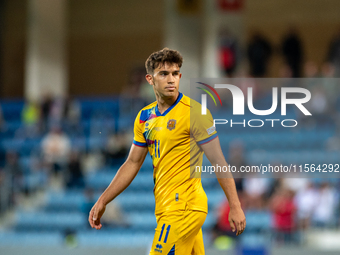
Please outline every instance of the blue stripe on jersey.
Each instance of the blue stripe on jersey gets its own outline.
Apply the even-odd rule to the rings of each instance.
[[[147,143],[144,143],[138,142],[134,140],[133,143],[134,144],[138,146],[145,147],[147,147]]]
[[[169,252],[168,255],[175,255],[175,244]]]
[[[197,142],[197,144],[201,145],[206,143],[212,140],[217,137],[217,133],[203,140]]]
[[[152,112],[152,110],[154,107],[149,109],[143,110],[142,111],[140,115],[140,120],[143,121],[147,121],[149,118]]]
[[[160,158],[160,140],[158,140],[158,158]]]

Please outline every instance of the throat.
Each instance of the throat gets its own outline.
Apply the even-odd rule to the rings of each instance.
[[[163,98],[158,98],[157,101],[157,106],[158,111],[161,115],[165,112],[171,107],[175,104],[178,99],[180,95],[180,93],[177,93],[179,94],[175,97]]]

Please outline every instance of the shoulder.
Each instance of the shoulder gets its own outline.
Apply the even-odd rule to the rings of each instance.
[[[201,104],[187,96],[183,94],[183,96],[181,100],[179,101],[183,104],[189,107],[190,108],[194,108],[199,107],[200,109],[201,105]]]
[[[191,98],[184,95],[183,96],[183,97],[181,101],[183,100],[183,103],[189,107],[191,115],[192,114],[196,114],[201,113],[201,103],[197,102],[196,100],[192,99]]]
[[[139,112],[137,116],[137,118],[141,121],[145,121],[149,119],[150,117],[150,116],[155,114],[155,106],[157,105],[157,101],[154,102],[142,108]]]

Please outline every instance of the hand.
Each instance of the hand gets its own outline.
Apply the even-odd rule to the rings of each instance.
[[[98,200],[92,208],[89,214],[89,219],[88,219],[90,224],[92,228],[96,228],[97,230],[101,229],[102,225],[100,221],[101,218],[105,211],[106,207],[107,206],[103,203],[99,201]]]
[[[237,207],[235,208],[231,208],[230,211],[228,219],[232,230],[234,233],[236,229],[237,230],[236,234],[237,236],[243,233],[244,230],[246,226],[246,221],[244,213],[241,207]]]

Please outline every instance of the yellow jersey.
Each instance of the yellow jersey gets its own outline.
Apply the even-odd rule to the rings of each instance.
[[[134,139],[133,143],[137,146],[147,147],[153,163],[154,192],[155,198],[155,215],[160,214],[166,211],[170,211],[179,210],[187,208],[193,210],[203,211],[207,213],[207,198],[202,186],[200,178],[191,178],[194,177],[201,177],[194,174],[195,166],[202,166],[203,152],[199,145],[206,143],[217,137],[211,114],[208,110],[206,115],[200,115],[201,107],[199,103],[180,93],[174,104],[170,107],[162,114],[158,110],[157,101],[143,108],[138,114],[135,120],[134,127]]]

